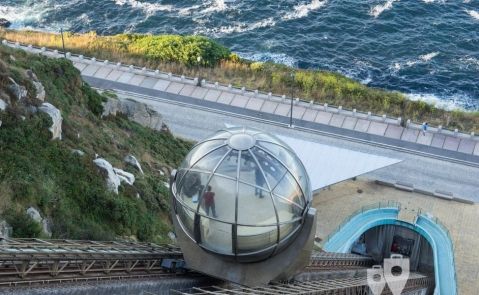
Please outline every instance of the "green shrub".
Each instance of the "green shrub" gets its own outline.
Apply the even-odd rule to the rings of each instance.
[[[252,62],[250,66],[251,70],[252,70],[256,72],[260,72],[264,70],[265,68],[264,63],[262,62],[254,62],[253,64]]]
[[[27,215],[25,211],[14,211],[12,209],[6,214],[5,218],[7,222],[13,229],[12,236],[16,238],[40,238],[42,231],[42,226],[37,222]]]
[[[33,69],[44,86],[47,94],[46,100],[61,109],[63,118],[63,139],[51,141],[51,134],[48,130],[52,123],[48,114],[40,113],[26,115],[21,104],[11,106],[7,112],[0,112],[1,125],[0,132],[0,181],[3,191],[9,196],[2,196],[2,200],[8,200],[9,204],[2,204],[3,208],[10,207],[15,209],[8,210],[8,220],[14,227],[16,237],[37,237],[42,234],[38,225],[27,220],[19,212],[30,206],[39,208],[43,216],[52,220],[52,238],[107,240],[119,237],[131,236],[146,241],[162,241],[172,226],[168,219],[168,192],[163,183],[167,178],[160,176],[156,165],[167,166],[177,166],[190,148],[192,144],[176,138],[168,132],[160,132],[143,127],[121,116],[101,119],[102,103],[106,99],[81,81],[79,73],[69,61],[49,59],[43,57],[30,55],[0,46],[0,56],[14,55],[17,60],[14,65],[7,60],[4,65],[9,74],[14,72],[18,83],[24,85],[27,81],[24,73],[25,69]],[[116,166],[128,170],[123,164],[125,154],[145,155],[144,176],[134,171],[137,179],[134,187],[122,185],[118,195],[108,191],[105,180],[93,162],[96,152]],[[83,157],[73,153],[71,149],[80,149],[86,153]]]
[[[200,65],[213,66],[223,59],[227,59],[230,55],[230,50],[214,41],[202,36],[190,36],[168,35],[157,36],[145,35],[121,35],[116,38],[123,40],[128,40],[127,44],[128,51],[137,54],[144,56],[150,59],[165,61],[174,61],[189,66],[198,64],[198,57],[201,58]]]

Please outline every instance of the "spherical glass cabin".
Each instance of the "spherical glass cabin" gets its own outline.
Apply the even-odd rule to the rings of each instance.
[[[178,170],[172,184],[172,189],[175,213],[180,225],[189,238],[205,250],[228,257],[232,257],[237,261],[249,262],[263,260],[277,253],[286,247],[300,230],[312,199],[309,178],[303,165],[290,147],[276,137],[257,130],[237,127],[219,131],[212,136],[196,145],[187,156]]]

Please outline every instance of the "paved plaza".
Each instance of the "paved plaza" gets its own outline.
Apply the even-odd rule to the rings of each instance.
[[[479,204],[472,205],[438,199],[432,200],[430,196],[415,193],[407,192],[376,184],[360,177],[357,181],[346,181],[323,190],[314,197],[313,205],[318,211],[318,222],[316,236],[322,239],[321,245],[326,241],[328,235],[334,231],[337,227],[357,210],[365,206],[371,206],[380,202],[395,201],[400,202],[402,207],[400,217],[409,222],[419,211],[437,218],[444,224],[449,231],[454,245],[454,251],[459,294],[476,294],[479,287],[479,270],[477,266],[479,262],[479,253],[475,250],[479,249],[479,229],[477,225],[477,217],[479,213]]]

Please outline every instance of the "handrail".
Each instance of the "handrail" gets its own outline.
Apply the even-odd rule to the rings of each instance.
[[[332,236],[333,236],[339,232],[343,227],[355,217],[359,214],[371,210],[375,209],[390,208],[396,208],[400,211],[401,205],[399,202],[390,200],[386,202],[380,202],[375,204],[363,206],[360,209],[356,210],[347,217],[338,227],[329,234],[328,235],[325,241],[325,243],[329,242]]]
[[[444,224],[444,223],[439,220],[438,217],[430,216],[430,215],[426,213],[422,214],[422,209],[419,209],[418,214],[418,216],[420,216],[431,221],[437,225],[441,230],[445,232],[447,237],[448,237],[452,251],[452,261],[454,266],[456,265],[455,260],[455,246],[451,234],[450,236],[450,232]],[[456,285],[456,289],[457,287],[457,275],[455,271],[454,274],[454,278]],[[456,292],[457,294],[457,289]]]

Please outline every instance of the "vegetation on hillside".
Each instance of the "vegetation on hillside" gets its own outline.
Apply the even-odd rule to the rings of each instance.
[[[117,62],[136,65],[189,76],[199,76],[208,80],[256,89],[277,94],[291,94],[291,89],[294,89],[294,96],[351,109],[355,108],[360,111],[383,114],[419,122],[427,121],[432,125],[442,125],[447,128],[479,132],[479,116],[478,112],[447,111],[421,101],[409,101],[403,94],[369,87],[339,74],[323,71],[294,69],[280,64],[253,62],[241,59],[224,47],[214,41],[198,36],[171,36],[131,35],[99,36],[94,33],[82,34],[67,33],[65,37],[65,45],[68,51]],[[0,30],[0,38],[23,43],[60,49],[62,48],[61,36],[57,34],[29,31]],[[294,80],[290,77],[292,72],[296,73]],[[200,63],[196,60],[200,56]]]
[[[0,98],[11,102],[5,111],[0,112],[0,216],[13,226],[13,235],[19,237],[37,237],[42,235],[41,226],[26,215],[26,209],[31,206],[40,210],[42,214],[52,221],[53,238],[86,239],[104,240],[119,237],[130,237],[145,241],[167,242],[167,233],[171,228],[168,212],[168,190],[165,185],[167,174],[161,172],[177,166],[191,147],[191,143],[176,138],[166,131],[155,131],[141,126],[122,116],[101,118],[103,97],[82,81],[79,73],[69,61],[49,59],[0,46]],[[48,129],[52,122],[48,114],[29,112],[26,103],[15,100],[8,86],[11,78],[28,89],[27,105],[39,105],[35,98],[35,89],[24,72],[31,68],[46,89],[46,101],[62,110],[63,128],[62,140],[51,140],[51,134]],[[93,162],[96,154],[118,167],[135,174],[136,180],[134,186],[122,185],[118,195],[108,191],[104,177]],[[144,175],[124,164],[123,159],[127,154],[134,154],[143,165]],[[83,156],[73,152],[73,148],[85,152]]]

